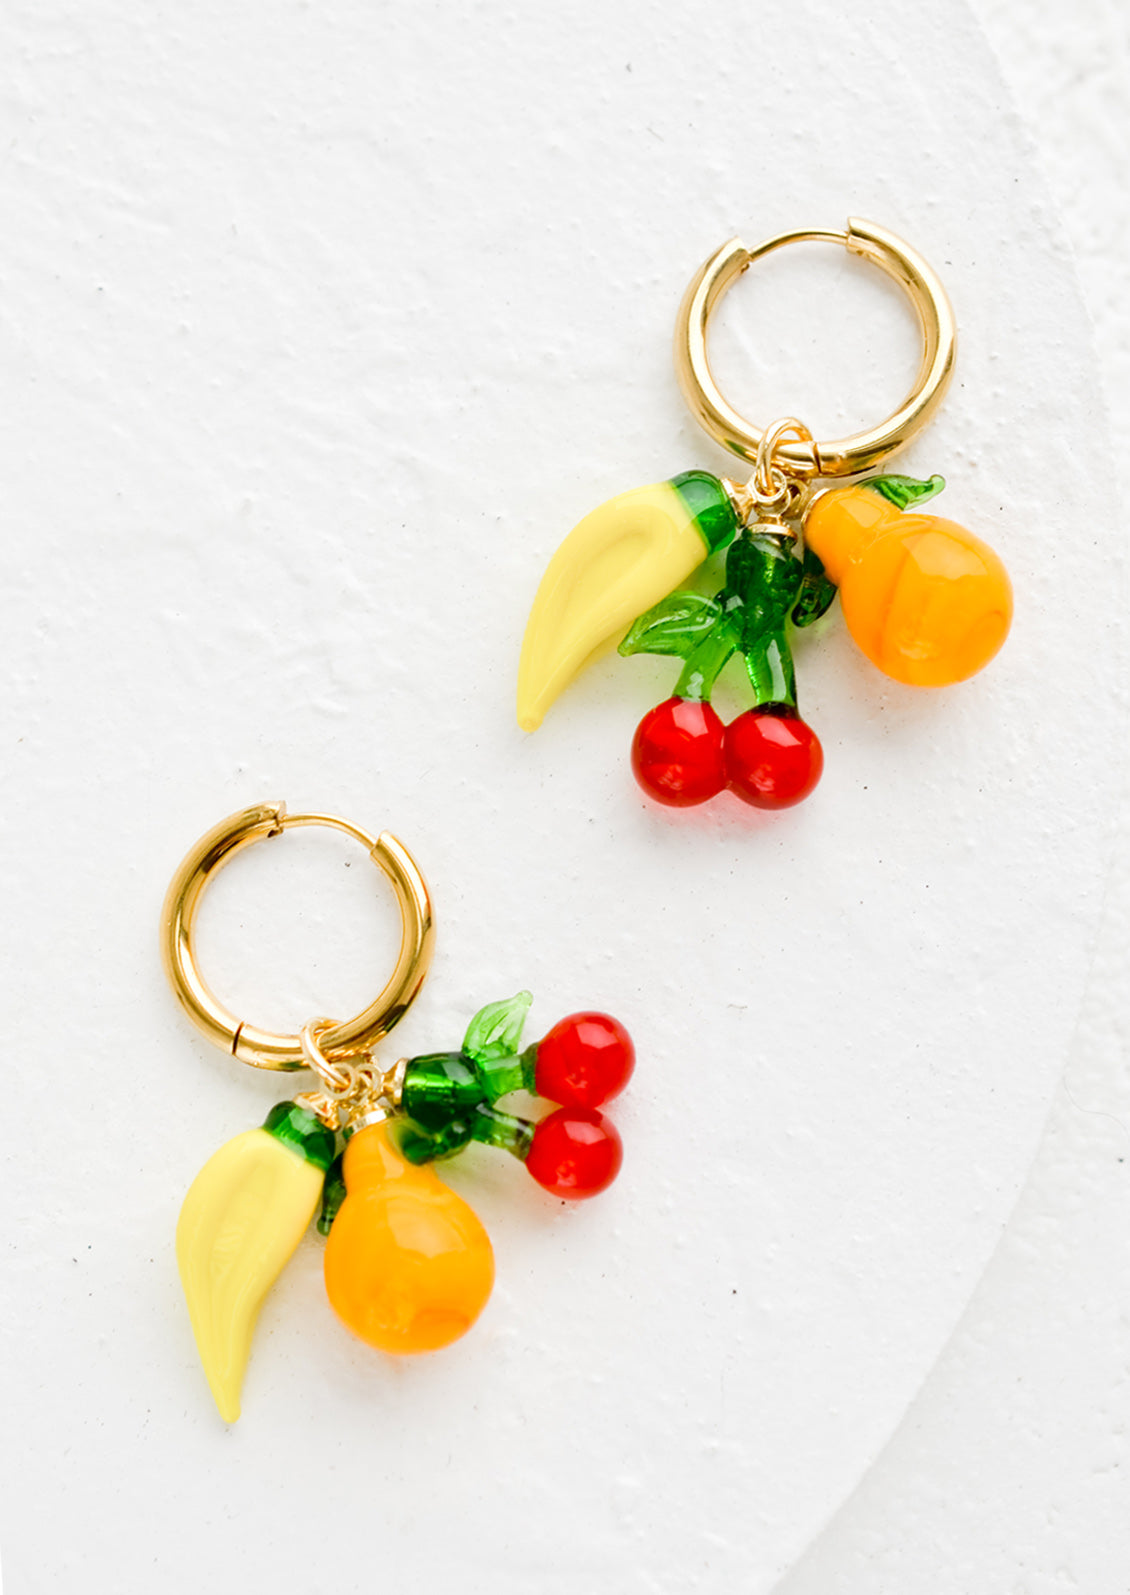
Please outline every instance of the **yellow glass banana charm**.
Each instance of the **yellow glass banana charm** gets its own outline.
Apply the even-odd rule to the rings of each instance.
[[[537,591],[526,628],[518,671],[517,718],[523,731],[538,729],[549,707],[586,664],[620,642],[634,619],[685,580],[709,555],[727,546],[739,527],[731,500],[719,479],[701,471],[691,471],[664,482],[618,495],[586,516],[566,538],[553,556]]]
[[[178,1265],[201,1362],[221,1417],[230,1424],[239,1418],[241,1388],[255,1325],[263,1299],[302,1238],[315,1213],[322,1192],[325,1172],[334,1156],[334,1137],[312,1114],[292,1101],[274,1106],[262,1127],[244,1132],[223,1145],[201,1169],[184,1199],[177,1227],[176,1242]]]

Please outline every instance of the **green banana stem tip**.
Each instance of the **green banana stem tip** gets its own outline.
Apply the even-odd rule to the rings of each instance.
[[[336,1155],[336,1138],[313,1113],[293,1101],[284,1101],[275,1105],[268,1114],[262,1126],[267,1132],[323,1172],[328,1169]]]
[[[740,523],[733,504],[720,479],[704,471],[688,471],[669,480],[694,517],[694,524],[706,547],[708,554],[714,554],[729,546],[740,529]]]

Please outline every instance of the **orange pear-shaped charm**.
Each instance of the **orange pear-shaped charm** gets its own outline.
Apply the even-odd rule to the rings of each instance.
[[[862,484],[828,490],[818,495],[804,521],[805,545],[821,560],[830,579],[837,585],[847,627],[864,654],[888,676],[914,686],[944,686],[972,677],[997,653],[1006,638],[1012,618],[1012,590],[1003,562],[989,546],[954,522],[931,515],[904,512],[902,506],[929,497],[943,485],[940,476],[922,483],[904,477],[878,477]]]
[[[343,1322],[365,1342],[383,1351],[400,1354],[432,1351],[454,1342],[470,1328],[487,1302],[494,1280],[493,1250],[488,1235],[472,1209],[440,1179],[431,1165],[411,1165],[400,1152],[386,1122],[364,1126],[349,1141],[342,1166],[347,1193],[330,1230],[323,1263],[328,1299]]]

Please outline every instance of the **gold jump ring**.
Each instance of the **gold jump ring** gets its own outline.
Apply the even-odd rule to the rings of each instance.
[[[756,455],[754,472],[749,485],[754,494],[766,504],[788,499],[788,479],[784,471],[775,462],[781,442],[789,435],[801,441],[812,442],[812,434],[804,424],[795,418],[786,416],[764,430]]]
[[[349,1095],[357,1086],[357,1070],[348,1062],[336,1063],[327,1056],[320,1044],[319,1037],[332,1027],[332,1021],[323,1017],[308,1022],[303,1026],[299,1037],[305,1066],[315,1073],[326,1093],[336,1100],[340,1100]]]

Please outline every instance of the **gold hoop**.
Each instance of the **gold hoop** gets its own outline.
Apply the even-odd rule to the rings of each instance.
[[[246,1063],[259,1068],[290,1071],[307,1067],[301,1036],[273,1033],[237,1019],[217,1000],[198,969],[193,942],[195,918],[204,889],[214,874],[246,846],[301,826],[322,825],[340,830],[360,842],[391,882],[402,916],[402,941],[394,972],[374,1002],[354,1018],[318,1030],[318,1044],[329,1059],[365,1053],[396,1025],[416,997],[428,970],[435,942],[429,891],[412,857],[396,838],[385,832],[375,839],[343,818],[321,813],[287,814],[285,803],[257,805],[230,816],[207,833],[188,853],[171,881],[162,910],[160,935],[163,966],[176,995],[188,1015],[209,1040]]]
[[[849,218],[846,231],[800,230],[781,233],[749,251],[736,237],[724,245],[704,264],[690,284],[678,312],[675,335],[675,361],[677,377],[686,402],[699,424],[726,449],[751,463],[756,462],[764,433],[733,410],[716,386],[706,355],[706,330],[711,313],[727,289],[755,261],[786,245],[807,240],[838,243],[880,268],[904,290],[916,313],[924,344],[921,364],[910,394],[889,419],[874,428],[828,443],[800,440],[779,445],[773,458],[791,474],[800,478],[853,476],[866,472],[910,441],[928,422],[940,404],[953,371],[956,346],[956,325],[951,305],[938,277],[924,260],[895,234],[863,220]]]

